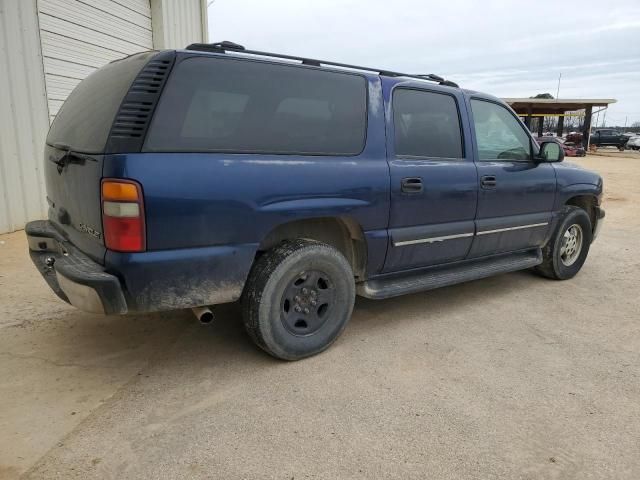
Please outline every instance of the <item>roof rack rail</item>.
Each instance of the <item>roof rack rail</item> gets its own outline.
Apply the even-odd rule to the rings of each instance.
[[[380,69],[365,67],[342,63],[314,59],[290,55],[273,53],[246,49],[245,47],[236,43],[227,41],[212,43],[194,43],[187,46],[187,50],[201,51],[219,53],[233,52],[252,55],[282,59],[299,61],[304,65],[321,66],[325,65],[358,70],[376,73],[382,76],[397,77],[406,77],[432,81],[442,85],[460,88],[457,84],[444,78],[434,74],[409,74]]]

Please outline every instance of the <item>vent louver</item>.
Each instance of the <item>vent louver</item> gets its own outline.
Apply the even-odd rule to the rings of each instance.
[[[135,93],[145,93],[154,94],[158,93],[160,88],[167,73],[171,62],[168,60],[152,60],[142,70],[132,85],[130,92]]]
[[[162,90],[175,59],[175,52],[161,52],[145,65],[136,77],[122,103],[113,123],[107,145],[107,151],[111,153],[119,153],[140,151],[148,127],[154,110],[159,99]]]

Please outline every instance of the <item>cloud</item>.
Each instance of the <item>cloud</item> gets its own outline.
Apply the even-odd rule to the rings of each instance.
[[[232,40],[251,48],[359,64],[400,71],[440,74],[472,89],[485,91],[498,96],[528,96],[543,92],[556,93],[558,74],[562,73],[561,96],[617,98],[619,102],[611,107],[606,118],[640,122],[640,5],[637,0],[619,0],[615,5],[592,1],[569,0],[562,2],[543,0],[534,3],[500,0],[450,0],[443,2],[416,0],[331,0],[313,1],[291,0],[216,0],[209,10],[209,29],[211,41]]]

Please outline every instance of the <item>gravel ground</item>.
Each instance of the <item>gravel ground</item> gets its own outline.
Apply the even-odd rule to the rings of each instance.
[[[640,155],[590,156],[577,162],[602,173],[605,179],[607,220],[582,272],[572,281],[555,282],[522,272],[385,301],[358,299],[353,318],[342,337],[325,354],[297,363],[277,362],[256,349],[244,335],[236,305],[221,306],[215,324],[201,327],[186,311],[141,316],[103,317],[82,313],[56,299],[29,261],[23,232],[0,236],[0,478],[241,478],[381,478],[640,479],[640,207]]]

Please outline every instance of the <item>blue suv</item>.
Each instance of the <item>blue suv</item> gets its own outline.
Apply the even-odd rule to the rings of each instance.
[[[603,219],[601,177],[564,161],[557,142],[537,144],[512,110],[496,97],[464,89],[435,75],[413,75],[250,50],[230,42],[191,45],[184,50],[144,52],[106,65],[80,83],[62,106],[48,134],[44,156],[49,217],[26,225],[31,258],[57,296],[82,310],[106,314],[191,308],[205,321],[212,319],[208,306],[240,300],[247,333],[262,349],[276,357],[293,361],[323,351],[342,333],[351,315],[356,294],[376,300],[529,268],[551,279],[570,279],[580,270]]]

